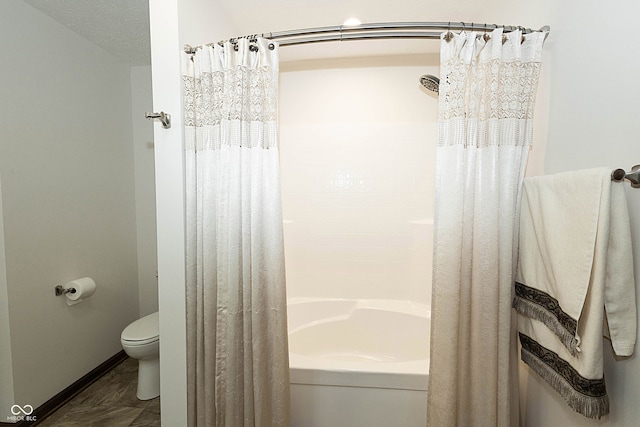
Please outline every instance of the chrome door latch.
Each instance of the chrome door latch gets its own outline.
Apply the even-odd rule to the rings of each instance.
[[[160,113],[154,113],[156,112],[151,113],[147,112],[145,114],[145,118],[154,120],[157,119],[162,123],[162,128],[167,129],[171,128],[171,118],[170,114],[165,113],[161,111]]]

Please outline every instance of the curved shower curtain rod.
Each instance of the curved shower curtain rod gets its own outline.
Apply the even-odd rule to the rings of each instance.
[[[351,26],[344,25],[312,28],[255,34],[229,39],[232,43],[241,38],[248,38],[253,39],[261,37],[271,40],[277,40],[280,46],[284,46],[333,41],[376,39],[390,39],[394,38],[407,39],[413,38],[430,39],[439,39],[443,31],[462,31],[469,30],[474,31],[489,32],[497,28],[503,28],[506,33],[517,30],[521,30],[525,34],[537,31],[549,31],[551,27],[545,26],[537,30],[519,26],[457,22],[393,22],[389,23],[370,23]],[[194,54],[200,45],[193,47],[185,44],[184,49],[187,54]],[[217,43],[222,45],[226,40]],[[205,45],[211,47],[214,43]]]

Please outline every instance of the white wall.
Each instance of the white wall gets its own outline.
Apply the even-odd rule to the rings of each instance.
[[[187,44],[194,46],[215,42],[237,36],[239,35],[238,30],[224,6],[208,0],[178,0],[179,13],[178,17],[179,21],[179,34],[181,47]]]
[[[153,122],[144,117],[144,112],[152,112],[152,97],[151,66],[135,66],[130,69],[131,83],[131,106],[133,130],[133,151],[135,166],[135,190],[138,278],[140,316],[144,316],[158,310],[157,252],[155,188],[155,176],[153,130]]]
[[[438,56],[434,54],[417,55],[347,58],[289,62],[280,65],[280,133],[281,171],[288,297],[375,298],[409,300],[430,304],[434,168],[437,125],[437,97],[420,86],[418,79],[423,74],[438,74]]]
[[[121,349],[120,332],[139,314],[137,281],[133,151],[132,144],[130,77],[129,68],[104,51],[19,0],[5,0],[0,15],[2,66],[0,70],[0,129],[0,165],[5,239],[7,290],[10,320],[15,403],[38,406]],[[98,287],[93,297],[73,307],[67,306],[63,297],[54,297],[54,286],[82,276],[93,276]]]
[[[158,303],[159,307],[161,412],[163,425],[174,426],[184,425],[187,419],[186,342],[185,281],[184,188],[184,165],[180,65],[180,52],[178,26],[178,0],[158,0],[149,3],[152,69],[153,77],[153,110],[157,112],[163,111],[172,115],[172,127],[164,130],[158,123],[154,123],[156,189],[158,272]]]
[[[184,44],[196,45],[216,41],[235,34],[224,11],[213,2],[206,0],[157,0],[149,3],[150,13],[154,111],[164,111],[170,113],[173,119],[172,129],[162,129],[158,123],[154,124],[158,258],[158,297],[160,316],[161,408],[163,425],[174,426],[184,425],[187,416],[186,395],[186,346],[185,275],[184,195],[184,150],[182,126],[182,112],[180,60]]]
[[[549,99],[545,117],[537,115],[536,120],[548,121],[548,131],[544,136],[546,147],[544,173],[550,173],[602,166],[630,168],[640,162],[640,151],[638,147],[640,124],[636,117],[640,88],[637,77],[640,73],[640,59],[635,53],[640,37],[635,27],[640,5],[622,0],[614,0],[604,3],[595,0],[579,1],[546,0],[542,2],[522,2],[514,6],[519,19],[526,24],[551,24],[551,34],[546,43],[543,69],[550,79],[541,88],[543,98]],[[571,411],[551,388],[525,367],[522,368],[521,393],[523,425],[536,427],[551,426],[613,426],[618,427],[637,426],[640,415],[640,358],[637,354],[627,359],[614,359],[609,345],[605,345],[605,379],[611,404],[611,414],[599,420],[589,420]],[[632,189],[625,183],[630,213],[635,262],[636,301],[640,294],[640,191]]]

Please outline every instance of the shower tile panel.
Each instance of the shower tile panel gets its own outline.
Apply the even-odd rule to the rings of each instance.
[[[383,203],[377,206],[373,206],[363,209],[350,206],[333,206],[329,205],[321,206],[313,206],[297,205],[289,203],[283,203],[283,214],[285,219],[295,222],[297,218],[302,218],[312,220],[342,221],[343,220],[378,220],[401,221],[405,222],[424,219],[427,215],[431,215],[426,208],[417,207],[389,206]]]
[[[342,220],[329,221],[325,219],[303,219],[286,224],[285,228],[291,233],[309,232],[310,229],[312,234],[331,234],[335,233],[346,234],[360,234],[373,233],[377,235],[384,234],[394,234],[411,235],[414,231],[415,225],[405,221],[370,220],[366,219]]]
[[[406,76],[424,74],[424,67],[355,68],[286,72],[281,75],[280,151],[287,283],[288,297],[315,297],[405,299],[429,303],[430,297],[433,202],[437,103],[415,87],[419,84]],[[314,101],[306,104],[295,103],[296,96],[286,91],[305,87],[305,97]],[[316,83],[309,89],[308,80]]]

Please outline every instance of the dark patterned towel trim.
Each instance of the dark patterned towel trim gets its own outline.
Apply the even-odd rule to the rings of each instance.
[[[515,282],[515,296],[513,302],[513,306],[517,312],[525,316],[544,323],[560,340],[572,355],[575,356],[579,353],[579,340],[576,336],[577,326],[578,322],[562,310],[557,300],[548,294],[544,292],[525,285],[521,283]]]
[[[577,412],[589,418],[599,418],[609,413],[609,403],[604,378],[595,380],[582,377],[569,363],[561,358],[554,352],[547,349],[526,335],[519,332],[521,345],[521,359],[528,365],[542,378],[563,397],[569,406]]]

